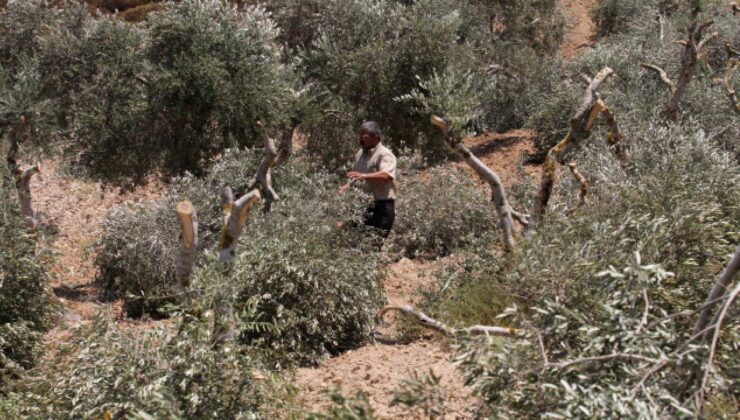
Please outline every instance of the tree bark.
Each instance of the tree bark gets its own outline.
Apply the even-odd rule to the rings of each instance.
[[[176,207],[176,213],[181,226],[180,249],[175,263],[176,287],[178,293],[183,293],[189,285],[195,262],[197,257],[198,235],[198,226],[196,212],[190,201],[180,201]]]
[[[15,173],[16,179],[16,184],[21,212],[26,222],[28,228],[36,230],[37,222],[33,208],[30,189],[30,181],[32,176],[40,171],[39,165],[34,165],[25,169],[18,168]]]
[[[256,173],[248,184],[247,191],[250,191],[259,187],[263,192],[265,200],[264,212],[269,212],[274,202],[279,201],[278,195],[272,186],[271,169],[285,163],[292,153],[293,135],[298,124],[298,120],[293,120],[290,129],[283,132],[283,136],[280,145],[280,151],[276,148],[274,140],[269,137],[262,123],[257,122],[261,129],[261,133],[264,149],[264,154]]]
[[[705,305],[700,314],[694,326],[693,333],[694,335],[707,328],[714,306],[720,301],[717,299],[725,293],[732,279],[740,268],[740,247],[739,245],[733,256],[725,269],[717,279],[706,300]],[[709,330],[704,335],[704,342],[711,341],[713,330]]]
[[[732,83],[732,79],[737,68],[740,67],[740,59],[732,49],[728,43],[724,44],[728,54],[728,58],[724,74],[722,78],[718,77],[714,79],[715,83],[724,88],[727,96],[730,101],[732,109],[735,113],[740,114],[740,104],[738,101],[737,95]]]
[[[503,233],[504,247],[507,252],[513,252],[516,244],[513,233],[513,212],[507,199],[504,187],[498,175],[477,158],[463,142],[457,139],[452,131],[447,125],[442,118],[435,116],[431,116],[431,122],[443,132],[450,145],[462,156],[464,160],[489,186],[491,190],[492,198],[500,223]],[[524,224],[525,216],[517,212],[520,221]]]
[[[231,272],[238,242],[249,214],[253,205],[261,199],[261,193],[257,190],[253,190],[235,201],[230,187],[225,187],[222,191],[221,195],[224,219],[219,245],[219,261],[225,265],[224,274],[228,276]],[[231,283],[227,282],[215,305],[214,312],[214,324],[211,341],[214,346],[218,346],[223,342],[236,338],[236,329],[234,323],[234,311],[233,306],[234,292]]]
[[[664,110],[666,117],[670,120],[675,122],[678,118],[678,109],[682,98],[695,72],[699,54],[707,42],[718,35],[716,32],[702,40],[703,33],[705,29],[713,24],[713,20],[699,24],[696,12],[689,30],[688,39],[685,43],[681,58],[681,63],[678,78],[670,99],[666,104]]]
[[[562,140],[548,152],[543,166],[543,171],[539,190],[534,205],[533,214],[533,225],[540,222],[548,205],[554,186],[557,180],[557,168],[564,163],[568,153],[582,141],[589,137],[595,120],[603,109],[604,103],[597,98],[597,90],[600,86],[613,72],[611,68],[605,67],[592,78],[582,99],[581,104],[574,116],[570,121],[570,130]]]

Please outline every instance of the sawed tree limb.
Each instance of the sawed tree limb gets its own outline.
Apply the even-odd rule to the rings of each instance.
[[[198,238],[198,226],[196,212],[191,202],[186,200],[177,203],[176,212],[181,227],[180,244],[179,251],[175,263],[176,291],[182,294],[189,284],[192,273],[197,256]]]

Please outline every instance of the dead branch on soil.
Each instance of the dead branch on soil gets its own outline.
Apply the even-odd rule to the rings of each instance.
[[[513,328],[477,325],[471,327],[458,329],[452,328],[441,322],[434,319],[419,311],[415,311],[411,305],[403,305],[401,306],[387,306],[381,309],[378,316],[382,320],[384,315],[390,311],[397,311],[408,317],[412,318],[424,327],[429,328],[448,336],[453,337],[464,335],[483,335],[500,336],[512,338],[525,338],[521,331]]]
[[[521,223],[526,227],[529,223],[528,216],[518,213],[514,216],[513,211],[506,197],[505,189],[498,175],[475,156],[465,144],[456,137],[453,131],[441,117],[435,116],[431,116],[431,123],[440,129],[443,133],[449,145],[461,155],[466,163],[488,184],[491,190],[492,200],[499,218],[504,238],[504,247],[507,252],[513,252],[515,247],[515,240],[513,234],[513,220],[515,219]]]
[[[681,63],[676,83],[671,79],[664,70],[657,66],[650,64],[640,63],[643,68],[649,69],[657,73],[661,79],[671,90],[671,96],[664,107],[664,112],[667,118],[672,121],[676,121],[678,117],[678,111],[681,100],[695,72],[697,64],[707,43],[720,35],[716,31],[704,37],[704,31],[714,23],[710,20],[703,23],[699,23],[698,18],[698,11],[693,12],[693,19],[688,32],[688,39],[676,42],[684,47],[681,57]]]
[[[197,256],[198,234],[198,226],[196,212],[191,202],[186,200],[177,203],[176,212],[181,227],[180,246],[178,254],[175,263],[176,289],[178,293],[182,293],[188,287]]]
[[[600,86],[613,72],[611,68],[605,67],[592,78],[582,99],[581,105],[570,121],[570,130],[562,140],[548,152],[543,166],[542,178],[532,214],[534,224],[538,223],[544,214],[557,178],[557,170],[560,165],[564,164],[567,154],[581,142],[589,137],[595,120],[604,109],[608,109],[603,101],[598,98],[597,90]],[[622,136],[610,111],[607,115],[607,121],[615,127],[610,129],[616,145]],[[621,160],[620,152],[615,151]]]
[[[235,201],[230,187],[225,187],[221,193],[221,198],[224,217],[224,222],[219,243],[219,261],[225,264],[224,274],[230,274],[236,252],[236,247],[252,207],[262,198],[259,190],[253,190]],[[214,326],[211,340],[213,345],[217,347],[221,342],[235,338],[236,330],[234,325],[233,304],[233,291],[229,282],[215,304],[214,315]]]

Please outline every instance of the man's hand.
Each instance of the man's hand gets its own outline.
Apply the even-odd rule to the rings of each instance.
[[[359,172],[355,171],[351,171],[346,173],[347,177],[353,180],[361,180],[365,179],[363,174]]]
[[[350,188],[350,184],[348,183],[339,187],[338,192],[338,194],[342,194],[346,193],[349,189]]]

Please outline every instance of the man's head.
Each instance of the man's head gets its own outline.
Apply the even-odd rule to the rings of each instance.
[[[367,150],[371,149],[377,145],[381,140],[381,132],[379,126],[376,122],[372,121],[368,121],[363,123],[360,130],[359,142],[362,149]]]

